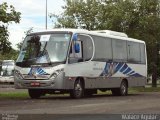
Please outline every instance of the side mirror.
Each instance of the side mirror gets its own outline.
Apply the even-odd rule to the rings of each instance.
[[[77,41],[78,39],[78,35],[76,33],[74,34],[72,39],[74,40],[72,41]]]
[[[74,45],[75,53],[79,53],[80,51],[80,47],[79,43],[75,43]]]

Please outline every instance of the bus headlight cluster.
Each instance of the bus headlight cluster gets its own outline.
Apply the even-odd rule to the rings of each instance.
[[[18,70],[16,70],[14,71],[15,77],[17,77],[19,79],[23,79],[22,75],[21,74]]]
[[[55,78],[61,73],[65,70],[63,69],[59,69],[57,70],[51,75],[50,79],[54,79]]]

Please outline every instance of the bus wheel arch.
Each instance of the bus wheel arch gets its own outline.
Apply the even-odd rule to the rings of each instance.
[[[111,89],[113,95],[118,96],[124,96],[128,95],[128,81],[125,77],[124,80],[123,78],[120,84],[120,87],[119,88],[115,88]]]
[[[70,92],[70,96],[73,98],[77,98],[75,99],[82,98],[84,95],[85,87],[85,83],[83,78],[81,77],[77,77],[75,81],[74,82],[74,86],[72,90]]]

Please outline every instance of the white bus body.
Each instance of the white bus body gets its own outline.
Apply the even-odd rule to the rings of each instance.
[[[146,82],[147,74],[147,65],[146,46],[144,41],[137,40],[132,38],[128,38],[126,34],[107,30],[96,31],[92,31],[77,29],[55,29],[55,30],[32,33],[26,37],[20,53],[18,58],[16,62],[15,71],[15,87],[21,89],[28,89],[31,98],[38,98],[42,95],[46,95],[44,94],[49,93],[61,92],[59,93],[70,92],[71,97],[78,98],[88,95],[96,93],[97,89],[104,91],[107,90],[111,90],[114,95],[127,95],[128,87],[145,86]]]
[[[14,60],[4,60],[3,59],[2,64],[1,68],[2,66],[0,73],[0,82],[5,83],[13,83],[14,81],[14,64],[15,66]]]

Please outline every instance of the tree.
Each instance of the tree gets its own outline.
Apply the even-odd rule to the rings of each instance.
[[[148,63],[148,70],[151,75],[152,73],[152,86],[155,87],[156,87],[157,83],[157,79],[159,75],[158,74],[158,70],[160,67],[160,65],[158,63],[159,59],[158,61],[158,43],[160,43],[159,34],[160,36],[160,17],[159,13],[160,11],[159,4],[159,0],[149,0],[147,1],[143,0],[139,0],[140,7],[139,8],[139,23],[138,25],[140,29],[139,30],[137,33],[138,34],[138,38],[145,40],[145,41],[147,45]]]
[[[25,38],[23,36],[22,41],[23,42],[18,43],[17,46],[18,50],[20,51]],[[31,33],[33,32],[33,27],[30,28],[26,31],[24,32],[26,36]]]
[[[20,12],[16,12],[14,7],[11,4],[9,7],[5,1],[4,3],[0,4],[0,53],[4,55],[5,53],[10,51],[12,48],[11,49],[11,44],[8,39],[9,38],[8,25],[13,22],[18,23],[20,22],[20,14],[21,14]]]
[[[16,50],[12,49],[11,51],[5,54],[0,54],[0,61],[3,60],[16,60],[18,56],[18,53],[20,53]]]
[[[66,6],[65,6],[62,8],[66,11],[60,15],[51,14],[50,17],[53,18],[51,17],[57,18],[57,23],[56,21],[55,27],[60,27],[67,28],[65,27],[72,28],[84,28],[90,30],[95,29],[93,28],[97,26],[96,23],[96,16],[98,13],[99,12],[98,9],[100,2],[98,2],[95,0],[81,0],[77,1],[77,0],[74,1],[70,0],[66,0]]]

